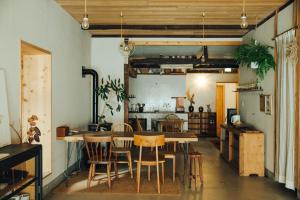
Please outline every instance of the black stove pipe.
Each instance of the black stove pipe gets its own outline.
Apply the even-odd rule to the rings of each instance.
[[[91,75],[92,77],[93,83],[92,88],[93,86],[93,103],[92,101],[93,106],[92,111],[93,109],[92,122],[93,124],[97,124],[98,122],[98,101],[97,88],[99,85],[99,79],[98,74],[95,70],[91,69],[88,69],[83,66],[82,67],[82,77],[85,77],[85,75]]]

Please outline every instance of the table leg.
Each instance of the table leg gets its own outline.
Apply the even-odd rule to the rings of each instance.
[[[35,158],[35,174],[36,178],[35,185],[35,199],[40,200],[42,200],[42,148],[40,148],[38,154]]]
[[[184,143],[184,151],[183,149],[184,155],[184,172],[183,183],[185,186],[186,180],[189,174],[188,171],[189,167],[188,158],[189,147],[189,143]]]

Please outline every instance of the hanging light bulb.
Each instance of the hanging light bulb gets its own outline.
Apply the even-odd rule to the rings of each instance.
[[[133,44],[129,42],[129,39],[127,38],[123,38],[123,15],[122,11],[120,15],[121,21],[121,32],[120,37],[121,37],[120,50],[123,55],[125,64],[128,64],[128,60],[129,56],[133,54],[135,48]]]
[[[82,20],[81,27],[84,31],[85,30],[89,29],[89,21],[87,13],[87,9],[86,0],[85,1],[85,5],[84,9],[85,7],[85,12],[84,16]]]
[[[87,30],[89,27],[89,22],[88,15],[85,15],[83,18],[81,25],[81,28],[85,30]]]
[[[247,18],[246,13],[242,13],[241,18],[241,24],[240,25],[242,29],[246,29],[248,26]]]
[[[245,10],[245,0],[243,0],[243,11],[241,15],[241,24],[240,25],[242,29],[246,29],[248,27],[247,16]]]

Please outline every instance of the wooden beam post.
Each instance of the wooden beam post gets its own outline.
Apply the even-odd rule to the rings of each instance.
[[[129,94],[129,66],[128,64],[124,64],[124,85],[126,93]],[[129,101],[127,100],[125,100],[124,105],[124,123],[128,123],[129,121]]]

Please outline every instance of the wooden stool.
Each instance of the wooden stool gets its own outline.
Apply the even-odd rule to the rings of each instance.
[[[201,183],[203,186],[203,179],[202,160],[202,154],[198,152],[191,152],[193,153],[189,153],[189,161],[190,165],[189,178],[189,187],[191,188],[192,181],[194,180],[195,182],[195,189],[197,186],[197,181]],[[197,175],[197,162],[198,164],[198,171],[199,173]]]

